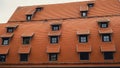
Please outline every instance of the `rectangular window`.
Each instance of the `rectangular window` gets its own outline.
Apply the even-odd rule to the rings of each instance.
[[[94,6],[94,3],[89,3],[88,6],[90,8]]]
[[[59,25],[52,25],[52,30],[55,31],[59,30],[60,26],[59,28]]]
[[[111,40],[111,35],[109,34],[102,34],[102,41],[105,42],[110,42]]]
[[[7,28],[7,33],[12,33],[14,30],[14,28]]]
[[[20,54],[20,61],[28,61],[28,54]]]
[[[0,54],[0,62],[5,62],[6,60],[6,55]]]
[[[88,42],[88,35],[80,35],[79,37],[79,41],[80,43],[84,43]]]
[[[30,21],[32,17],[32,15],[26,15],[27,22],[28,21]]]
[[[2,38],[2,45],[8,45],[9,43],[9,38]]]
[[[87,11],[82,11],[81,14],[82,17],[86,17],[87,15]]]
[[[36,12],[43,10],[42,9],[42,7],[38,7],[37,9],[36,7]]]
[[[49,56],[49,61],[57,61],[57,54],[55,53],[50,53]]]
[[[104,52],[104,59],[107,60],[113,60],[113,52]]]
[[[23,44],[30,44],[30,41],[31,37],[23,37]]]
[[[81,52],[80,55],[80,60],[89,60],[89,53],[87,52]]]
[[[102,22],[101,24],[100,22],[100,27],[103,28],[107,28],[108,27],[108,23],[104,22]]]
[[[57,43],[58,43],[58,36],[51,36],[50,39],[50,43],[54,44]]]

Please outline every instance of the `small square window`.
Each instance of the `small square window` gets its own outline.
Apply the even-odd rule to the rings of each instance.
[[[49,56],[49,61],[57,61],[57,54],[55,53],[50,53]]]
[[[6,55],[2,54],[0,54],[0,62],[5,62],[6,60]]]
[[[27,22],[28,20],[29,22],[32,18],[32,15],[26,15]]]
[[[58,36],[51,36],[50,39],[50,43],[54,44],[57,43],[58,43]]]
[[[87,15],[87,11],[82,11],[81,14],[82,17],[86,17]]]
[[[37,9],[36,7],[36,12],[43,10],[42,9],[42,7],[38,7]]]
[[[2,45],[8,45],[9,43],[9,38],[2,38]]]
[[[60,26],[61,25],[52,25],[52,30],[55,31],[59,30]]]
[[[113,52],[104,52],[104,59],[107,60],[113,60]]]
[[[89,53],[87,52],[81,52],[80,55],[80,60],[89,60]]]
[[[14,28],[7,28],[7,33],[12,33],[14,30]]]
[[[23,37],[23,44],[30,44],[30,41],[31,37]]]
[[[80,43],[84,43],[88,42],[88,35],[80,35],[79,37],[79,41]]]
[[[28,61],[28,54],[20,54],[20,61]]]
[[[107,28],[108,27],[108,23],[104,22],[102,22],[101,24],[100,22],[100,27],[103,28]]]
[[[105,42],[110,42],[111,40],[111,35],[109,34],[102,34],[102,41]]]

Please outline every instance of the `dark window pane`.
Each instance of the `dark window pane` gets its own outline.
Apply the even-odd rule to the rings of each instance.
[[[50,43],[54,43],[52,44],[57,43],[58,43],[58,36],[51,36],[50,39]]]
[[[57,61],[57,54],[55,53],[50,53],[49,56],[49,61]]]
[[[95,5],[91,3],[92,4],[88,4],[88,7],[93,7]]]
[[[81,14],[82,17],[86,17],[87,15],[87,11],[82,11]]]
[[[32,38],[29,37],[23,37],[23,44],[29,44],[30,43],[30,39]]]
[[[108,23],[106,22],[102,22],[101,24],[100,22],[100,27],[103,28],[107,28],[108,27]]]
[[[28,61],[28,54],[20,54],[20,61]]]
[[[104,59],[107,60],[112,60],[113,58],[113,52],[104,52]]]
[[[2,38],[2,45],[8,45],[9,43],[9,38]]]
[[[110,42],[111,40],[111,35],[109,34],[102,34],[102,41],[105,42]]]
[[[26,17],[27,21],[30,21],[32,17],[32,15],[27,15]]]
[[[7,32],[10,33],[12,33],[14,30],[14,28],[7,28]]]
[[[0,54],[0,62],[5,62],[6,60],[6,55]]]
[[[80,43],[84,43],[88,42],[88,35],[80,35],[79,37],[79,41]]]
[[[59,25],[52,25],[52,30],[55,31],[59,30]]]
[[[87,52],[81,52],[80,55],[80,60],[89,60],[89,53]]]

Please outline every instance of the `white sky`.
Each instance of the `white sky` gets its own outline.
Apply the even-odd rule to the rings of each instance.
[[[14,12],[18,6],[24,6],[33,5],[37,5],[50,4],[62,3],[71,2],[83,1],[87,1],[85,0],[0,0],[0,23],[6,23]]]

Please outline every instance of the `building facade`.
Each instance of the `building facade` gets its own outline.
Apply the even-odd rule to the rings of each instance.
[[[57,4],[46,5],[24,6],[18,7],[12,16],[8,21],[8,22],[4,24],[0,24],[0,67],[2,68],[9,67],[13,68],[17,67],[21,68],[48,67],[68,67],[95,68],[93,67],[99,68],[103,68],[101,67],[108,68],[113,67],[113,68],[117,67],[119,68],[120,66],[120,0],[94,0],[96,1],[75,2],[71,3]]]

